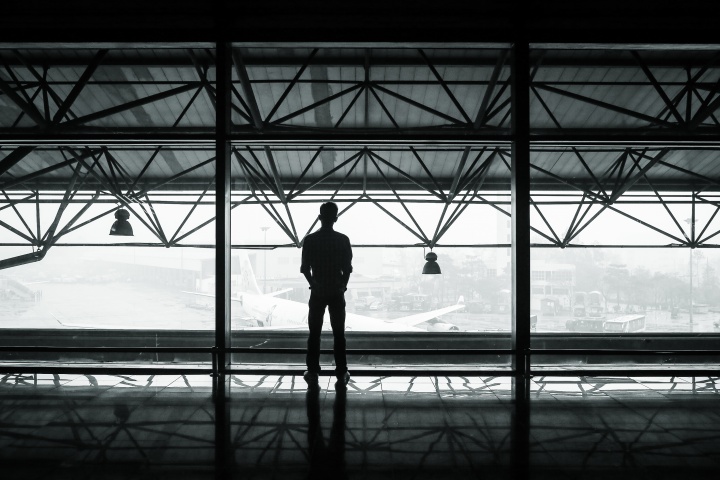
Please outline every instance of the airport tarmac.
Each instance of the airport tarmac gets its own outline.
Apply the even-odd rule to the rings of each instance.
[[[74,282],[48,282],[33,287],[43,292],[41,300],[36,302],[13,300],[0,300],[0,328],[75,328],[79,326],[101,328],[200,330],[214,328],[213,298],[193,296],[174,288],[127,282],[94,283]],[[646,311],[646,332],[656,332],[719,333],[720,329],[714,325],[720,321],[720,313],[694,314],[692,323],[687,312],[680,313],[677,318],[670,318],[670,311]],[[453,312],[442,317],[443,321],[458,326],[461,331],[486,332],[509,332],[511,327],[511,314]],[[557,316],[538,314],[537,333],[569,333],[565,323],[573,318],[564,314]],[[393,319],[417,312],[376,311],[362,310],[360,314],[377,318]],[[233,326],[251,326],[238,302],[232,302]],[[619,315],[609,314],[608,318]]]
[[[702,314],[694,314],[692,324],[687,312],[678,314],[678,318],[672,319],[669,311],[658,310],[645,312],[646,322],[645,332],[667,333],[676,332],[699,333],[720,333],[720,329],[714,325],[720,321],[720,313],[713,312]],[[488,332],[509,332],[511,328],[511,316],[507,314],[454,312],[444,316],[443,321],[458,326],[461,331]],[[567,315],[544,315],[537,313],[538,317],[536,333],[570,333],[565,324],[574,317]],[[407,312],[382,312],[363,311],[364,314],[381,318],[396,318],[407,314]],[[607,314],[608,319],[618,317],[626,314]]]
[[[48,282],[37,286],[42,292],[42,299],[35,303],[27,301],[7,300],[0,301],[0,328],[55,328],[72,327],[76,325],[100,328],[156,329],[214,329],[212,308],[189,308],[187,295],[176,289],[161,288],[145,284],[123,283],[62,283]]]

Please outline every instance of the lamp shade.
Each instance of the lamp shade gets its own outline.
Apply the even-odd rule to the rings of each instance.
[[[441,274],[441,270],[439,266],[436,262],[437,257],[436,253],[430,252],[425,256],[426,262],[423,268],[422,274]]]
[[[130,216],[129,211],[122,209],[120,209],[115,212],[115,216],[116,220],[113,224],[110,230],[109,235],[116,236],[133,236],[133,230],[128,220]]]

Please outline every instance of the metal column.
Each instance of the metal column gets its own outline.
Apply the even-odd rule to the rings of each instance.
[[[529,45],[525,40],[514,44],[511,58],[512,92],[512,120],[513,132],[511,179],[512,215],[512,345],[515,352],[513,358],[513,367],[515,374],[513,381],[513,391],[515,406],[513,414],[513,460],[514,478],[527,478],[529,473],[529,429],[530,411],[529,398],[530,376],[530,228],[530,167],[529,54]]]
[[[229,478],[231,453],[229,406],[229,384],[227,371],[231,361],[231,357],[227,350],[231,345],[230,299],[231,295],[231,252],[230,229],[231,171],[230,143],[229,139],[231,127],[231,45],[220,40],[216,47],[216,136],[215,140],[216,160],[216,208],[215,307],[215,360],[213,364],[213,395],[215,407],[215,450],[216,478],[221,479]]]
[[[230,135],[231,125],[231,47],[229,43],[218,42],[216,52],[216,143],[216,247],[215,270],[216,279],[215,290],[215,305],[217,361],[217,373],[224,374],[226,369],[230,364],[230,355],[224,350],[231,346],[231,330],[230,311],[231,283],[230,273],[231,258],[230,219],[231,179]]]

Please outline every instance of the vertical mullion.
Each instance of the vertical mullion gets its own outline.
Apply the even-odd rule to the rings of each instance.
[[[223,376],[230,365],[231,356],[226,350],[231,346],[230,301],[231,272],[230,217],[231,181],[230,133],[231,129],[231,99],[232,61],[230,43],[218,41],[216,47],[216,136],[215,140],[216,158],[216,218],[215,275],[216,279],[215,292],[215,335],[217,351],[217,373]]]
[[[529,48],[527,44],[516,43],[513,53],[512,115],[513,135],[511,177],[512,212],[512,271],[513,293],[512,338],[515,355],[515,363],[514,368],[518,375],[529,375],[527,357],[530,346],[530,170],[529,101]]]
[[[530,112],[529,106],[530,78],[529,45],[526,40],[514,43],[511,58],[512,89],[511,93],[512,151],[511,178],[512,216],[512,252],[511,256],[512,286],[512,326],[513,368],[515,375],[513,379],[513,393],[515,405],[512,418],[513,452],[513,463],[515,470],[515,478],[528,478],[529,468],[529,425],[530,417],[529,398],[530,376],[530,268]]]

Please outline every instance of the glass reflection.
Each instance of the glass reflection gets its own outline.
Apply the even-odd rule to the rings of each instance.
[[[341,386],[337,386],[333,408],[333,419],[327,443],[321,427],[320,388],[316,384],[308,387],[306,398],[306,403],[308,423],[307,438],[309,457],[309,465],[308,478],[325,478],[340,479],[347,478],[345,459],[345,442],[347,389]]]

